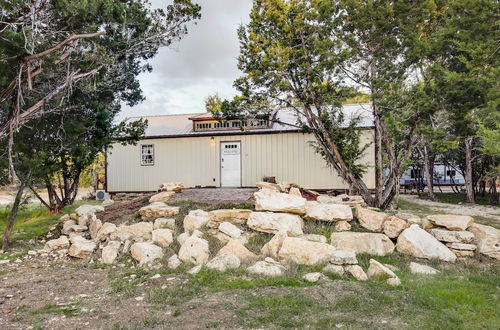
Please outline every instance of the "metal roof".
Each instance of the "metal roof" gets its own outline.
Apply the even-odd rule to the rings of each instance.
[[[132,117],[125,119],[126,122],[142,119],[148,120],[148,126],[145,133],[146,138],[161,137],[172,137],[210,135],[228,135],[249,134],[270,133],[291,132],[300,130],[297,126],[298,122],[295,112],[287,108],[282,108],[276,111],[275,120],[269,128],[257,128],[241,130],[237,129],[229,130],[219,130],[193,131],[193,118],[208,118],[212,116],[208,113],[201,113],[179,114],[150,116]],[[373,127],[373,120],[371,104],[367,103],[360,104],[351,104],[343,105],[342,109],[345,115],[347,123],[351,117],[359,116],[361,120],[358,127]]]

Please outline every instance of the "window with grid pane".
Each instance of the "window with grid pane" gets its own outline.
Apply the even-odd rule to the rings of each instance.
[[[151,143],[146,145],[141,145],[141,165],[144,166],[149,166],[154,165],[154,147]]]

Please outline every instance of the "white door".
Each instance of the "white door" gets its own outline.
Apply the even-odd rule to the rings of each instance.
[[[241,187],[241,142],[221,142],[221,187]]]

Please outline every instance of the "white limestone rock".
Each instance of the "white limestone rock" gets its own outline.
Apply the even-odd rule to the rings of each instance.
[[[450,230],[461,230],[463,231],[470,227],[474,222],[473,218],[469,216],[464,215],[437,214],[439,215],[430,215],[425,218],[434,225],[440,227],[444,227]]]
[[[65,249],[69,247],[70,246],[70,242],[68,238],[69,237],[62,235],[64,236],[61,236],[57,239],[50,240],[45,243],[44,250],[49,251],[53,251],[61,249]]]
[[[310,220],[325,221],[329,222],[336,221],[350,221],[353,219],[353,215],[352,211],[350,207],[346,205],[336,204],[325,204],[319,203],[315,201],[307,201],[307,210],[305,216],[306,219]]]
[[[242,232],[239,228],[229,222],[223,222],[219,225],[218,229],[223,233],[231,237],[232,238],[238,238],[241,236]]]
[[[163,202],[168,200],[175,195],[175,192],[173,191],[164,191],[159,193],[158,193],[150,197],[149,202],[152,203],[160,201]]]
[[[409,226],[408,222],[404,220],[394,216],[388,216],[384,222],[383,227],[383,233],[387,235],[390,238],[397,238],[403,230],[409,227]]]
[[[159,218],[155,220],[154,223],[153,229],[168,229],[175,230],[177,229],[175,221],[175,219],[171,218]]]
[[[209,261],[205,266],[209,269],[213,269],[217,270],[221,272],[224,272],[230,269],[235,269],[240,267],[241,263],[240,259],[235,255],[230,253],[227,253],[216,257]]]
[[[368,280],[368,278],[366,274],[362,268],[358,265],[350,265],[344,267],[345,272],[346,272],[356,279],[360,281],[364,281]]]
[[[173,269],[177,269],[182,263],[183,262],[179,259],[177,254],[173,254],[168,260],[167,264],[168,268]]]
[[[418,258],[433,259],[438,259],[449,262],[454,262],[456,259],[456,255],[440,242],[433,236],[418,226],[414,224],[402,232],[398,238],[397,243],[397,250],[402,253],[414,256]]]
[[[305,281],[309,282],[314,283],[321,281],[327,280],[328,279],[325,275],[320,272],[313,272],[311,273],[307,273],[302,277]]]
[[[162,247],[168,247],[169,245],[173,243],[173,235],[171,230],[169,229],[157,229],[152,231],[152,242]]]
[[[274,234],[280,231],[287,232],[288,235],[293,236],[301,236],[303,233],[303,221],[301,217],[297,215],[293,214],[284,213],[262,212],[252,212],[249,217],[247,223],[248,227],[254,230],[262,232],[270,233]]]
[[[330,261],[334,253],[335,249],[334,247],[328,244],[308,241],[300,238],[290,237],[286,237],[283,241],[283,243],[279,251],[278,256],[286,260],[297,264],[312,265],[324,264]]]
[[[429,231],[434,237],[440,241],[452,243],[470,243],[474,241],[475,237],[473,233],[468,231],[452,231],[438,228],[434,228]]]
[[[109,236],[113,240],[118,240],[122,241],[131,240],[138,242],[151,240],[151,234],[153,230],[153,224],[150,222],[140,222],[130,225],[125,225],[117,227],[116,226],[116,230]]]
[[[254,193],[255,203],[255,209],[258,211],[265,211],[282,212],[300,214],[306,214],[306,199],[302,197],[297,196],[284,193],[280,193],[276,191],[268,189],[263,189]]]
[[[230,239],[228,243],[222,248],[218,251],[217,256],[220,256],[226,254],[232,254],[238,257],[240,261],[244,263],[248,263],[253,261],[258,258],[255,254],[250,251],[237,239]]]
[[[179,207],[169,206],[163,202],[155,202],[143,207],[139,210],[139,214],[143,219],[147,219],[165,217],[170,217],[175,215],[179,213]]]
[[[247,268],[247,270],[250,274],[264,276],[274,277],[283,275],[286,269],[283,265],[273,259],[268,257],[263,261],[258,261],[253,265]]]
[[[209,218],[208,227],[213,228],[218,228],[219,224],[223,222],[228,222],[234,224],[244,224],[247,222],[248,218],[252,211],[248,209],[222,209],[218,210],[214,210],[209,212]]]
[[[397,276],[394,272],[384,265],[374,259],[370,259],[369,262],[369,267],[367,273],[368,278],[382,279],[393,278],[397,278]]]
[[[364,253],[372,255],[384,256],[393,253],[395,247],[393,243],[386,235],[378,233],[347,232],[346,232],[335,232],[331,234],[331,244],[337,249],[353,251],[357,253]]]
[[[386,213],[374,211],[369,209],[363,208],[357,208],[356,215],[361,226],[373,232],[382,232],[384,223],[388,216]]]
[[[90,259],[96,247],[96,243],[94,241],[88,240],[80,236],[76,235],[69,238],[72,244],[68,250],[68,254],[73,257],[77,258],[86,259]]]
[[[358,261],[356,257],[356,253],[352,251],[344,250],[334,250],[332,254],[330,261],[330,263],[337,265],[349,265],[358,264]]]
[[[183,221],[184,230],[187,231],[191,231],[203,228],[208,222],[209,220],[208,212],[204,211],[204,210],[199,209],[197,210],[193,210],[188,213],[185,217]]]
[[[102,262],[106,264],[110,264],[114,263],[117,257],[118,257],[119,251],[121,244],[121,242],[117,241],[110,241],[102,250],[102,254],[101,256]]]
[[[138,261],[141,265],[145,264],[149,264],[158,259],[162,258],[164,254],[162,248],[152,243],[146,242],[138,242],[140,243],[135,243],[131,246],[130,250],[132,258]]]
[[[181,247],[179,251],[178,256],[180,260],[186,263],[191,263],[196,265],[200,265],[204,264],[208,261],[209,257],[209,242],[197,236],[193,235],[187,239]]]
[[[477,246],[479,253],[495,259],[500,261],[500,230],[490,226],[478,224],[473,224],[469,229],[475,236],[475,242]]]
[[[271,240],[264,245],[261,249],[261,254],[267,257],[270,257],[276,259],[278,258],[278,253],[281,248],[282,245],[285,238],[288,237],[287,233],[283,231],[280,231],[275,234]]]
[[[345,272],[343,266],[332,264],[327,264],[322,270],[323,273],[339,275],[339,276],[343,276]]]
[[[339,232],[346,231],[350,231],[351,229],[351,225],[349,222],[345,221],[337,221],[334,227],[334,231]]]
[[[431,275],[435,275],[439,273],[440,273],[440,271],[435,269],[435,268],[425,265],[414,262],[411,262],[409,268],[411,273],[414,274]]]
[[[100,242],[106,240],[109,236],[115,232],[117,227],[116,226],[115,224],[109,222],[105,222],[101,227],[97,233],[95,239],[96,242]]]

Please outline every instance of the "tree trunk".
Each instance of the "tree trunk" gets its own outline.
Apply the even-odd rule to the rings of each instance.
[[[2,250],[6,251],[10,242],[10,237],[17,215],[21,202],[23,193],[25,186],[25,182],[20,182],[17,193],[12,207],[7,218],[5,230],[3,237]]]
[[[375,135],[374,139],[375,145],[375,194],[374,207],[380,207],[382,195],[383,185],[383,168],[382,145],[382,139],[380,118],[376,115],[376,111],[374,111],[375,117]],[[374,108],[377,105],[373,105]]]
[[[434,161],[432,156],[431,156],[427,146],[424,146],[422,149],[423,160],[424,164],[424,169],[429,199],[433,201],[436,201],[435,192],[434,194],[433,177],[433,173]]]
[[[466,185],[467,203],[475,204],[474,188],[473,177],[473,165],[472,167],[473,157],[472,153],[473,147],[473,137],[467,137],[465,140],[465,149],[466,175],[465,182],[466,180]]]

